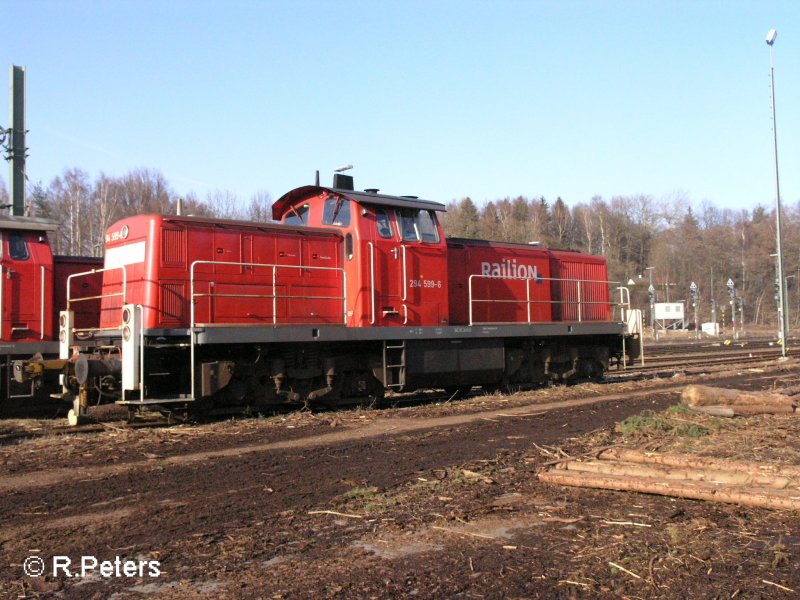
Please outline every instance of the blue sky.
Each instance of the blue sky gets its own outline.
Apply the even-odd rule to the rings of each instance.
[[[648,194],[658,199],[682,195],[696,205],[704,201],[736,209],[775,202],[767,31],[776,27],[775,66],[781,190],[784,201],[800,200],[800,2],[794,1],[434,1],[379,2],[369,1],[87,1],[0,0],[4,24],[0,69],[6,84],[11,63],[27,68],[28,177],[47,183],[70,166],[117,176],[139,166],[161,170],[178,194],[231,190],[244,204],[255,191],[268,191],[275,199],[293,187],[312,183],[316,168],[328,184],[334,167],[353,163],[357,188],[376,187],[387,193],[410,194],[444,202],[468,196],[479,202],[516,195],[561,197],[569,204],[618,195]],[[0,125],[8,127],[8,95],[1,95]]]

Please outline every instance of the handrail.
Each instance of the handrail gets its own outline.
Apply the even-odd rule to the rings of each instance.
[[[93,269],[89,271],[71,274],[67,278],[67,301],[66,310],[70,310],[71,303],[99,299],[115,297],[121,296],[123,305],[127,303],[127,270],[124,264],[120,266],[97,269]],[[122,286],[122,291],[117,293],[103,294],[95,296],[76,298],[71,298],[71,280],[74,278],[91,275],[104,272],[116,270],[121,268],[123,277]]]
[[[41,296],[40,303],[40,339],[44,340],[45,306],[45,267],[44,265],[41,266],[40,295]]]
[[[203,297],[213,298],[217,297],[240,298],[271,298],[273,302],[273,325],[277,325],[277,299],[307,299],[330,300],[341,300],[345,308],[346,306],[346,274],[343,267],[318,267],[299,265],[291,265],[268,263],[253,263],[203,260],[197,260],[190,265],[190,328],[197,327],[195,316],[195,299]],[[195,292],[196,274],[195,270],[196,266],[205,264],[233,266],[272,268],[272,294],[215,293],[201,293]],[[292,269],[330,271],[337,271],[342,273],[342,296],[315,296],[277,295],[277,273],[279,269]],[[344,309],[342,322],[346,323],[346,309]],[[210,279],[208,283],[216,283]]]
[[[620,309],[620,320],[624,322],[627,321],[627,311],[630,310],[630,290],[625,286],[619,286],[616,288],[619,292],[620,298],[618,305]]]
[[[616,285],[620,283],[604,280],[592,280],[568,278],[528,277],[513,277],[501,275],[491,275],[473,274],[469,276],[468,293],[468,303],[469,325],[475,325],[473,305],[483,303],[504,304],[518,304],[525,303],[527,312],[527,324],[533,323],[531,316],[531,304],[574,305],[576,301],[564,300],[531,300],[530,284],[532,280],[540,283],[544,281],[559,282],[569,282],[576,283],[577,299],[578,322],[583,322],[582,306],[587,305],[598,305],[611,306],[611,301],[600,301],[582,300],[581,287],[586,284],[597,284]],[[505,300],[499,299],[477,299],[473,297],[473,283],[475,279],[493,279],[507,281],[525,281],[526,289],[526,300],[514,299]],[[483,322],[480,324],[493,323],[491,322]]]
[[[374,244],[371,242],[367,242],[370,250],[370,299],[371,311],[370,324],[374,324],[376,316],[375,315],[375,279],[374,256]]]
[[[138,330],[139,328],[139,382],[140,402],[144,403],[145,392],[144,379],[145,367],[144,336],[143,307],[140,303],[134,306],[134,310],[138,309],[139,313]],[[192,397],[194,397],[194,390],[192,390]]]
[[[406,246],[401,244],[402,254],[403,281],[403,292],[402,301],[405,303],[408,297],[408,292],[407,261],[407,255]]]
[[[195,355],[196,337],[196,320],[195,299],[201,297],[273,298],[273,326],[277,326],[277,299],[299,298],[310,299],[329,299],[334,300],[341,299],[343,304],[343,323],[346,323],[347,312],[346,307],[346,274],[343,267],[317,267],[298,265],[282,265],[271,263],[246,263],[222,261],[196,260],[190,266],[190,363],[191,397],[193,401],[196,397]],[[207,293],[203,294],[195,293],[195,267],[204,264],[249,267],[259,267],[272,268],[272,295],[248,294],[215,294]],[[277,295],[277,271],[282,268],[290,268],[308,270],[338,271],[342,273],[342,297]],[[208,283],[215,283],[213,280]]]

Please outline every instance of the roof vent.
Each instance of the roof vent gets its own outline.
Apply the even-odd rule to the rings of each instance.
[[[402,195],[401,198],[413,199],[415,200],[419,198],[418,196],[412,195]]]
[[[354,191],[354,181],[352,176],[339,173],[335,173],[333,177],[333,188],[348,191]]]
[[[364,191],[368,193],[377,194],[379,191],[379,189],[377,188],[366,188]]]

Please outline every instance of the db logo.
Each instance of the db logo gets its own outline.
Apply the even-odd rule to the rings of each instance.
[[[129,234],[129,229],[127,225],[124,225],[120,230],[111,232],[106,234],[105,239],[106,242],[114,241],[123,240],[127,238]]]

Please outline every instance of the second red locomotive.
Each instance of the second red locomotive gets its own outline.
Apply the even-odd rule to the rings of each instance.
[[[96,388],[134,409],[153,404],[185,408],[243,404],[266,406],[288,403],[325,403],[381,398],[385,390],[444,388],[457,393],[475,385],[491,388],[519,388],[555,381],[601,377],[611,360],[624,361],[626,331],[621,314],[615,316],[604,258],[567,251],[555,251],[535,246],[445,238],[436,215],[445,205],[412,197],[380,194],[377,190],[355,191],[350,177],[337,176],[331,188],[316,185],[297,188],[280,198],[272,208],[277,225],[143,214],[113,224],[107,236],[101,319],[92,332],[101,350],[77,353],[71,349],[76,329],[68,312],[62,316],[62,357],[73,360],[72,390],[79,394]]]

